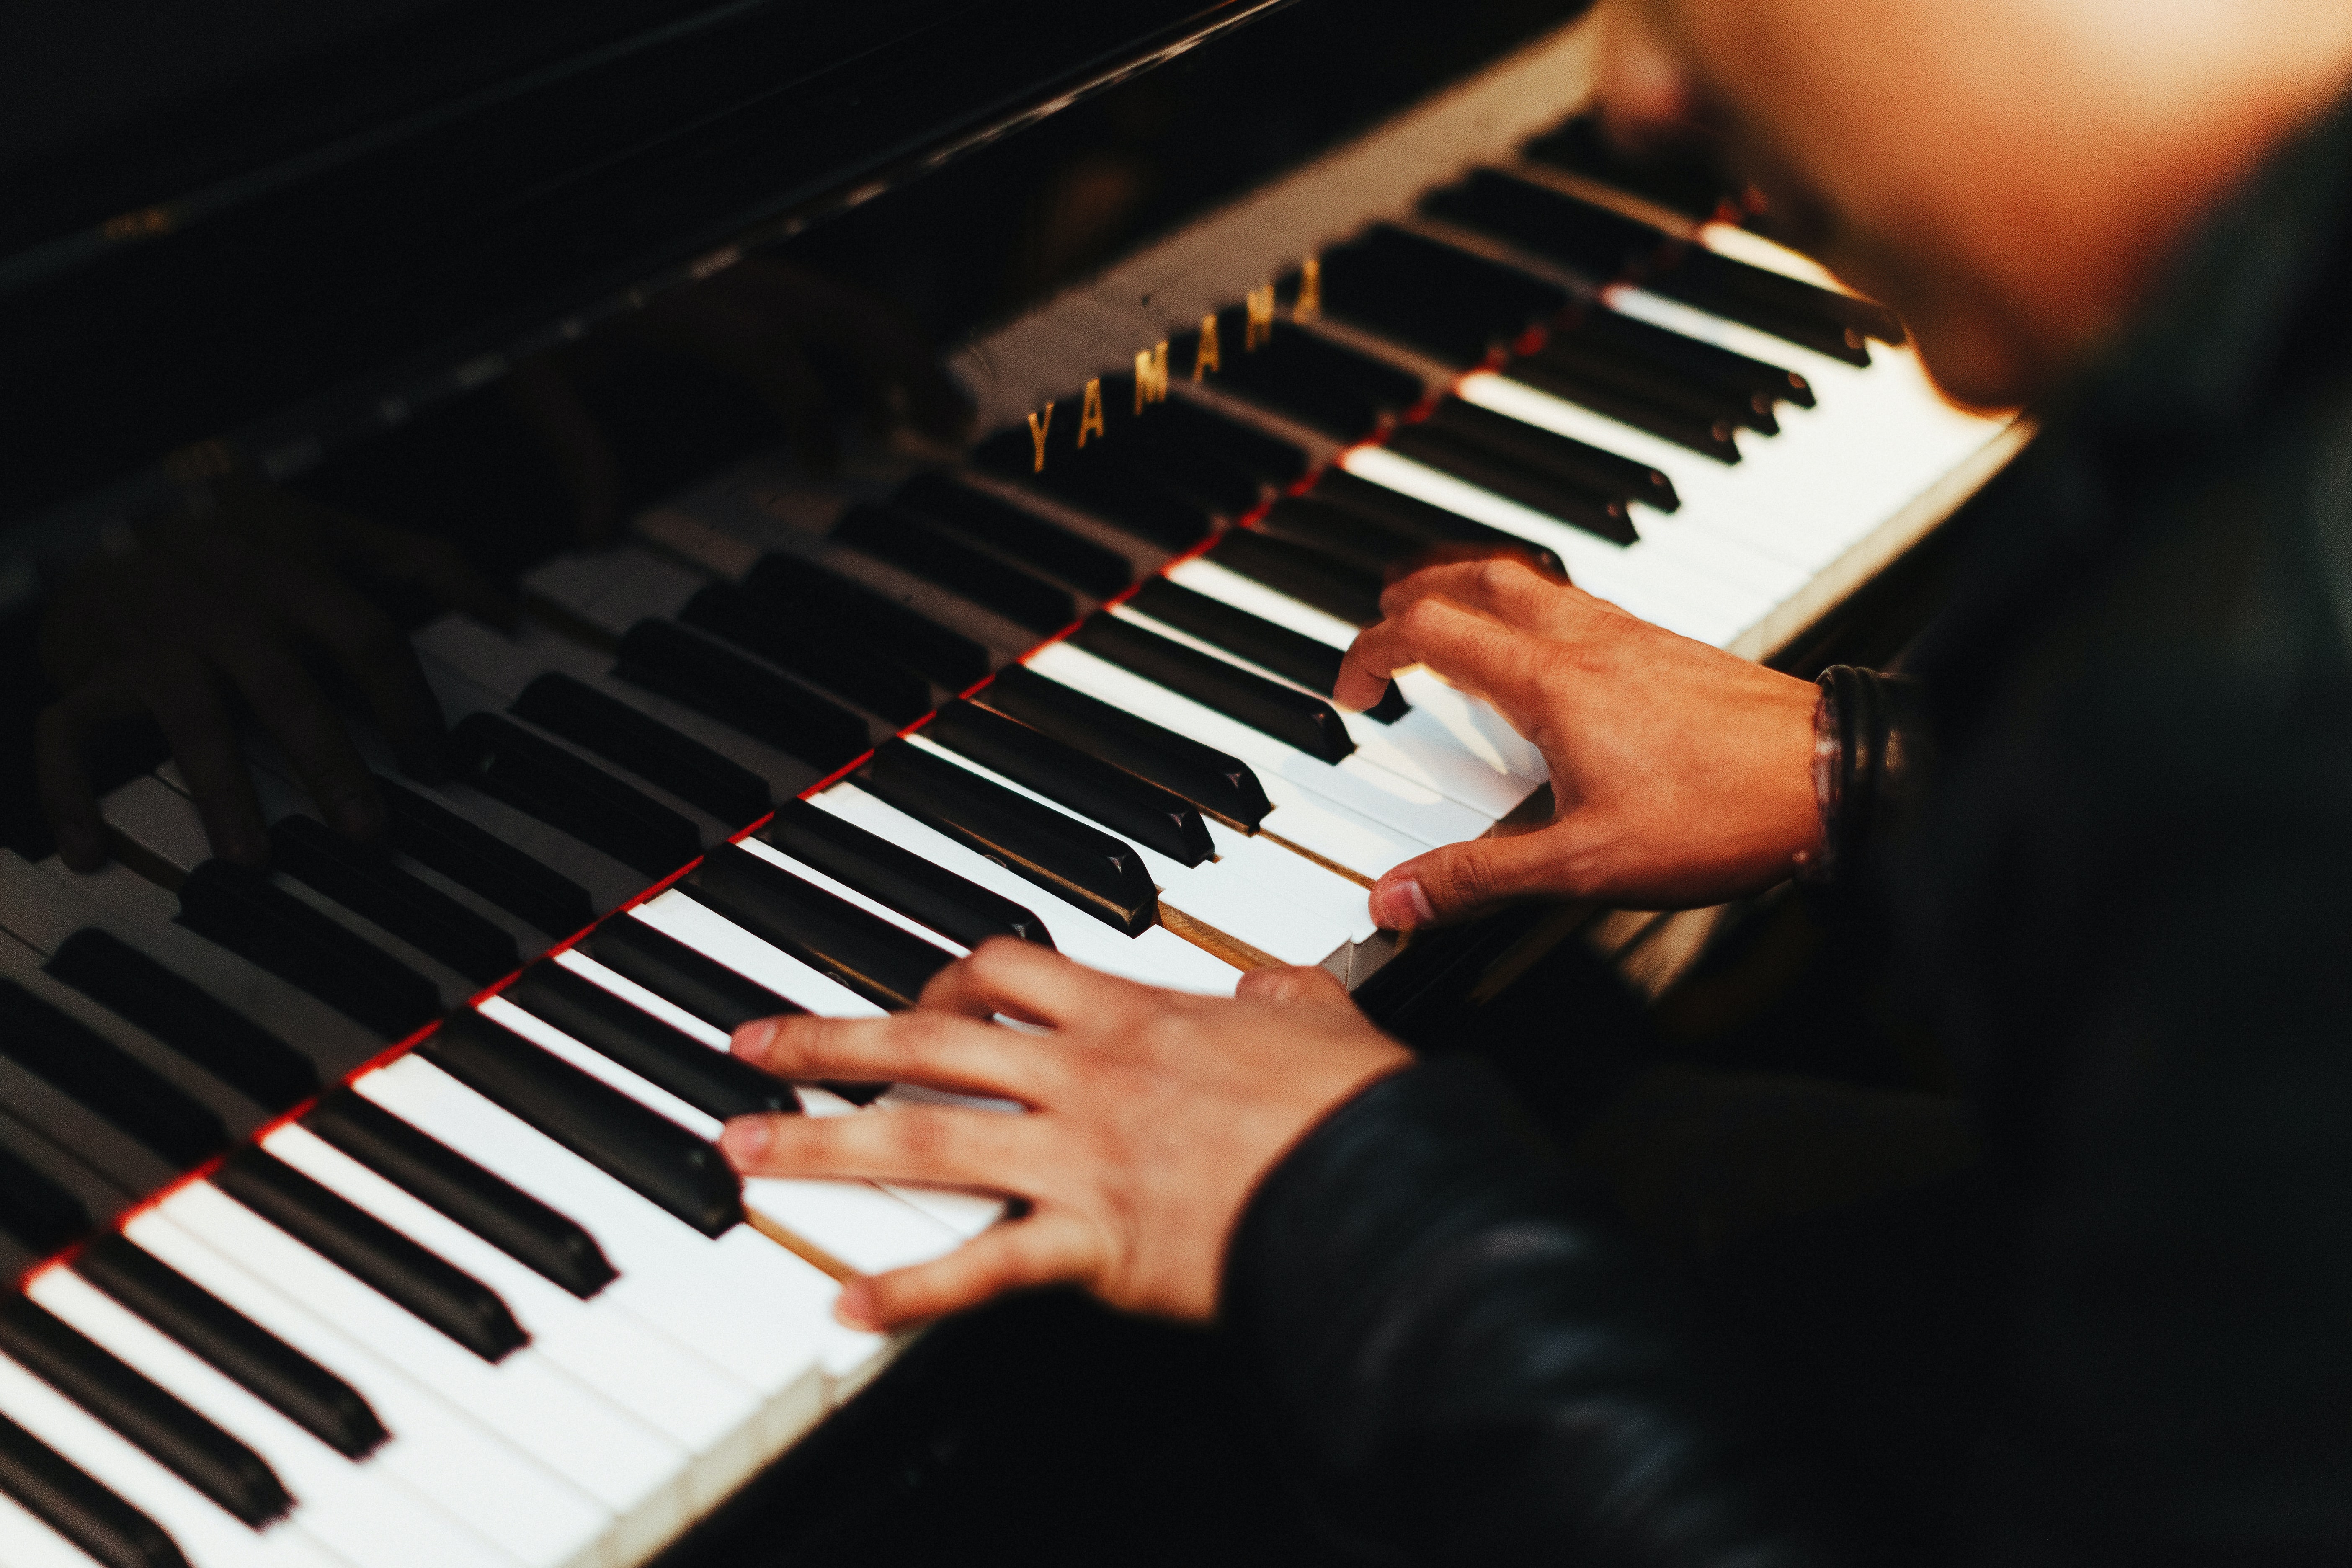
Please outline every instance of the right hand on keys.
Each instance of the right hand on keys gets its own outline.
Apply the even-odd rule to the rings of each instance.
[[[1751,893],[1784,878],[1819,846],[1821,831],[1811,777],[1816,687],[1645,623],[1582,591],[1507,558],[1430,565],[1391,584],[1381,596],[1383,619],[1361,633],[1345,657],[1334,698],[1359,710],[1378,701],[1392,674],[1419,666],[1489,705],[1546,756],[1556,803],[1554,820],[1536,831],[1448,846],[1406,861],[1383,876],[1371,896],[1372,914],[1385,929],[1403,929],[1464,919],[1501,900],[1534,896],[1587,899],[1638,909],[1701,906]]]

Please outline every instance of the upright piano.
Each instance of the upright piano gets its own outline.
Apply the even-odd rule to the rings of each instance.
[[[1441,545],[1517,550],[1657,625],[1751,658],[1801,664],[2025,438],[1936,395],[1892,317],[1766,237],[1707,180],[1624,169],[1583,121],[1593,37],[1573,5],[1517,4],[1456,17],[1385,0],[1044,0],[1018,6],[672,0],[455,7],[382,1],[306,20],[257,3],[26,22],[0,129],[0,571],[14,756],[0,881],[0,1560],[16,1568],[733,1563],[749,1538],[843,1562],[945,1449],[926,1388],[1014,1341],[853,1333],[829,1316],[838,1279],[941,1254],[1004,1215],[990,1194],[733,1177],[710,1142],[730,1114],[889,1115],[914,1089],[776,1082],[726,1055],[730,1028],[781,1011],[864,1016],[908,1005],[939,966],[1002,934],[1159,986],[1217,994],[1262,964],[1322,964],[1416,1044],[1535,970],[1584,912],[1528,909],[1404,947],[1371,924],[1366,889],[1418,852],[1542,817],[1544,760],[1484,706],[1415,671],[1364,715],[1329,703],[1338,662],[1394,564]],[[205,514],[236,486],[278,490],[463,542],[524,607],[504,626],[394,596],[448,733],[442,767],[410,775],[359,725],[391,822],[373,843],[334,833],[289,755],[248,718],[239,738],[269,830],[266,869],[216,858],[169,752],[136,735],[100,759],[111,863],[77,874],[53,855],[25,782],[39,618],[85,563],[137,550],[143,520]],[[856,379],[828,349],[853,298],[934,341],[974,412],[968,441],[848,433],[837,465],[793,450],[739,376],[664,355],[645,330],[753,268],[816,313],[816,380]],[[511,390],[552,365],[606,431],[618,535],[586,542]]]

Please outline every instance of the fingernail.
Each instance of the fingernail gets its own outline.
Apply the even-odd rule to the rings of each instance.
[[[730,1120],[722,1130],[719,1144],[731,1163],[740,1171],[760,1161],[773,1142],[773,1131],[763,1116],[748,1116]]]
[[[1395,931],[1407,931],[1426,923],[1434,916],[1432,906],[1417,880],[1411,878],[1384,879],[1376,886],[1370,900],[1370,911],[1380,928]]]
[[[730,1037],[730,1047],[731,1054],[756,1063],[764,1058],[774,1034],[774,1021],[762,1019],[751,1022],[738,1027]]]
[[[837,1321],[846,1327],[862,1331],[876,1331],[879,1326],[877,1321],[877,1305],[872,1289],[866,1281],[860,1279],[847,1283],[837,1299],[834,1312]]]

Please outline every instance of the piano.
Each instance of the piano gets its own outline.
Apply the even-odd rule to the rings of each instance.
[[[15,1568],[642,1564],[874,1402],[918,1337],[854,1333],[829,1316],[839,1279],[941,1254],[1003,1215],[988,1194],[732,1177],[710,1141],[730,1114],[888,1115],[918,1090],[775,1082],[725,1054],[731,1027],[781,1011],[861,1016],[908,1005],[940,965],[1003,934],[1154,984],[1217,994],[1264,963],[1322,964],[1396,1027],[1445,985],[1506,984],[1572,927],[1541,910],[1401,948],[1365,912],[1371,881],[1420,850],[1541,816],[1543,760],[1482,706],[1416,671],[1360,716],[1328,703],[1335,668],[1392,563],[1440,544],[1518,550],[1659,625],[1756,658],[1787,658],[1930,535],[2028,434],[1938,399],[1891,318],[1688,186],[1622,175],[1575,115],[1590,83],[1591,27],[1532,7],[1518,36],[1413,83],[1414,95],[965,336],[952,364],[978,411],[968,448],[876,440],[825,479],[779,450],[736,454],[634,510],[617,544],[551,552],[521,571],[519,628],[432,615],[413,639],[451,734],[445,776],[406,779],[364,734],[393,820],[381,844],[343,839],[257,730],[243,740],[270,831],[267,871],[215,858],[176,766],[149,760],[103,797],[114,862],[79,875],[48,856],[0,850],[0,1560]],[[16,595],[223,465],[289,483],[648,300],[945,183],[1088,106],[1289,26],[1297,48],[1346,29],[1267,0],[923,15],[886,5],[816,23],[799,6],[606,6],[553,64],[495,28],[474,79],[424,105],[397,77],[416,18],[383,6],[384,64],[329,139],[291,153],[247,125],[242,184],[175,153],[173,189],[76,227],[63,174],[33,158],[0,281],[0,312],[42,324],[8,380],[7,583]],[[458,179],[478,131],[514,133],[509,162]],[[149,187],[101,158],[88,178],[104,199]],[[289,125],[335,121],[317,93],[284,100]],[[307,226],[374,204],[404,224]]]

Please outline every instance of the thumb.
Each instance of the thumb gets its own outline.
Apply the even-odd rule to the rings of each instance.
[[[1465,920],[1508,898],[1568,893],[1561,847],[1551,832],[1539,831],[1506,837],[1476,839],[1439,848],[1392,868],[1376,885],[1370,898],[1370,913],[1382,929],[1402,931]]]

